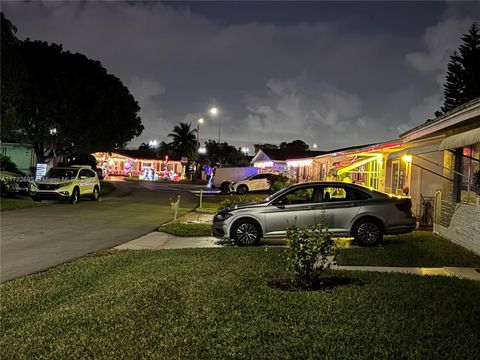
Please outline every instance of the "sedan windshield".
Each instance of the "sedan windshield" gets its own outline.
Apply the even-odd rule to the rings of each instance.
[[[70,169],[52,168],[47,173],[45,177],[45,178],[49,179],[70,180],[74,179],[76,175],[76,171],[74,169]]]

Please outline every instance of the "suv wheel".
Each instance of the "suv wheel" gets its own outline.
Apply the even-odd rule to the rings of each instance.
[[[244,246],[257,245],[261,237],[261,230],[257,223],[253,222],[255,221],[244,219],[246,220],[241,220],[234,224],[231,231],[231,235],[235,242],[239,246]]]
[[[365,246],[373,246],[379,244],[383,239],[383,232],[381,227],[378,221],[371,219],[361,220],[358,224],[356,224],[353,231],[353,235],[355,239],[360,245]]]
[[[93,192],[90,198],[93,201],[97,201],[99,198],[99,190],[97,186],[95,186],[93,190]]]
[[[221,188],[220,186],[221,191],[225,193],[229,193],[229,184],[230,186],[229,182],[224,182],[223,184],[222,182]]]
[[[241,195],[243,195],[247,193],[248,191],[248,187],[245,185],[239,185],[237,188],[237,193]]]
[[[79,190],[78,188],[74,188],[73,193],[72,191],[72,196],[70,198],[70,203],[72,204],[76,204],[78,201],[80,195]]]

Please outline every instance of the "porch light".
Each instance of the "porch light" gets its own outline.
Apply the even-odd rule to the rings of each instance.
[[[402,157],[402,161],[403,160],[406,162],[412,162],[412,155],[405,155]]]

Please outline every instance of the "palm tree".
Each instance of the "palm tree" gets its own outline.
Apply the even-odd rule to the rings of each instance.
[[[191,129],[191,123],[181,123],[175,126],[172,132],[167,136],[172,138],[172,142],[169,143],[170,147],[177,156],[184,157],[191,157],[196,152],[197,142],[196,135],[197,129]]]
[[[140,151],[147,151],[151,150],[151,146],[147,143],[143,143],[145,142],[141,143],[141,144],[138,149]]]

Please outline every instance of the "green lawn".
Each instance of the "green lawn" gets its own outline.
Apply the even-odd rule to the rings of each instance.
[[[0,211],[6,211],[23,209],[37,207],[46,205],[39,202],[35,202],[31,200],[27,199],[4,198],[1,198],[0,201]]]
[[[115,189],[114,185],[110,182],[106,181],[101,181],[100,184],[100,195],[105,195],[111,192]]]
[[[270,195],[263,192],[261,193],[254,193],[245,195],[229,194],[222,194],[205,196],[203,199],[201,208],[197,209],[200,210],[214,212],[218,211],[221,207],[229,207],[233,206],[237,204],[243,204],[249,202],[261,201]]]
[[[0,355],[2,359],[71,359],[84,358],[107,359],[215,359],[232,358],[255,359],[263,358],[384,359],[478,359],[480,355],[478,340],[480,336],[480,282],[444,277],[421,277],[412,275],[352,272],[331,272],[327,275],[344,284],[325,292],[285,292],[269,286],[271,282],[286,277],[284,249],[259,247],[253,248],[234,248],[157,251],[132,251],[100,253],[38,274],[21,278],[2,285]]]
[[[359,265],[382,266],[434,267],[450,266],[469,267],[480,267],[480,256],[477,255],[439,236],[434,235],[432,232],[422,231],[416,231],[411,233],[397,236],[386,236],[384,242],[381,247],[367,248],[351,248],[343,249],[338,253],[337,261],[339,265]]]
[[[162,225],[159,229],[159,231],[178,236],[182,237],[211,236],[212,232],[212,224],[192,223],[178,223],[172,224]]]

